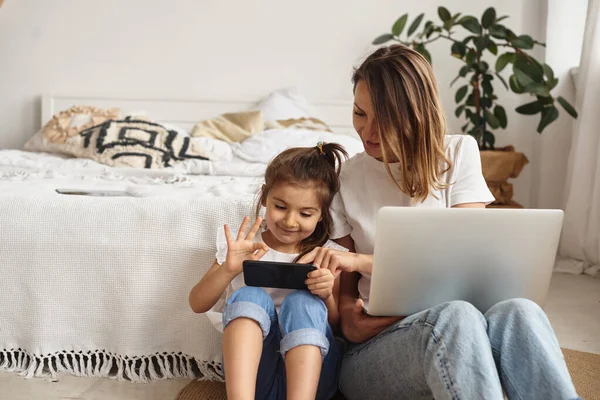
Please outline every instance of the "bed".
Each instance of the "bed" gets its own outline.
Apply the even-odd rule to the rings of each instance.
[[[187,301],[189,291],[211,265],[215,252],[215,235],[225,222],[236,226],[245,215],[250,214],[266,163],[273,156],[289,146],[313,146],[319,140],[341,142],[351,154],[361,151],[361,142],[351,136],[351,103],[313,103],[311,111],[330,126],[333,132],[297,129],[265,130],[240,143],[230,143],[232,158],[218,161],[201,159],[187,160],[166,168],[148,169],[111,167],[91,160],[46,153],[0,149],[0,370],[18,373],[26,377],[47,377],[57,380],[60,373],[91,377],[104,377],[139,382],[180,377],[222,380],[220,336],[204,315],[192,314]],[[122,110],[143,110],[156,121],[189,130],[196,121],[230,111],[256,107],[256,102],[175,101],[57,96],[44,96],[42,103],[42,124],[60,111],[77,104],[89,104],[99,107],[118,107]],[[115,196],[60,195],[56,189],[92,190],[119,194]]]

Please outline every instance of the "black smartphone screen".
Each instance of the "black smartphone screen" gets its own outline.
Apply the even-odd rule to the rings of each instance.
[[[247,260],[243,262],[243,272],[245,284],[249,286],[289,289],[308,290],[304,282],[307,278],[307,274],[312,271],[317,269],[314,265],[310,264],[285,263],[281,262],[251,261]]]

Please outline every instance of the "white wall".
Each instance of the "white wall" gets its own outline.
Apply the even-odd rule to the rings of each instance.
[[[369,43],[377,35],[387,32],[397,17],[406,11],[413,18],[421,12],[435,18],[440,1],[425,0],[419,1],[378,0],[370,3],[363,0],[306,0],[301,2],[285,0],[228,1],[190,0],[159,1],[155,0],[6,0],[0,11],[0,148],[19,148],[39,127],[39,95],[50,92],[73,95],[116,96],[187,99],[231,99],[255,100],[278,87],[297,85],[310,100],[351,100],[350,78],[352,69],[371,47]],[[511,16],[505,23],[517,33],[526,33],[544,41],[545,29],[545,0],[490,0],[484,3],[477,0],[452,0],[442,2],[452,12],[461,12],[479,16],[490,5],[495,6],[499,14]],[[497,135],[498,145],[511,144],[527,154],[533,162],[536,119],[519,116],[511,110],[529,99],[512,95],[501,95],[502,102],[509,112],[509,128]],[[454,118],[454,90],[447,87],[458,71],[459,61],[449,57],[449,44],[440,42],[433,47],[434,65],[452,128],[458,132],[462,124]],[[528,206],[531,196],[532,168],[528,167],[515,183],[517,200]]]
[[[570,73],[571,69],[578,66],[580,61],[584,34],[588,0],[547,0],[547,8],[545,61],[554,68],[555,76],[559,78],[559,84],[555,89],[555,96],[563,96],[575,107],[575,87]],[[565,188],[568,160],[575,120],[568,115],[558,104],[560,118],[547,128],[541,136],[534,135],[533,155],[537,162],[532,165],[531,196],[531,206],[541,208],[560,208],[564,207]]]

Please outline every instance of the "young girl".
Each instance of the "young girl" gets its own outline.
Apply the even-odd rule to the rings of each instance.
[[[241,274],[243,260],[292,262],[318,246],[346,250],[328,239],[332,218],[328,209],[339,188],[339,168],[347,153],[340,145],[319,143],[315,148],[290,148],[276,157],[267,168],[256,212],[256,221],[246,234],[250,219],[245,217],[237,234],[232,234],[227,225],[217,239],[216,261],[199,283],[191,291],[189,300],[192,309],[199,314],[209,311],[222,312],[223,338],[223,356],[228,399],[286,399],[305,399],[330,399],[337,390],[340,361],[340,353],[333,338],[333,330],[339,327],[338,300],[339,280],[327,269],[318,269],[308,274],[306,283],[310,291],[246,287]],[[264,229],[259,213],[262,206],[266,208]],[[223,295],[230,292],[224,307],[217,302]]]

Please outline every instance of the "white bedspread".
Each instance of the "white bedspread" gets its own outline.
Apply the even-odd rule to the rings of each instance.
[[[303,141],[296,136],[267,138],[262,145],[254,141],[232,148],[234,157],[227,162],[185,162],[175,167],[156,171],[110,168],[88,160],[68,159],[47,154],[6,150],[0,151],[0,370],[18,372],[28,377],[49,376],[55,379],[60,371],[81,376],[110,377],[141,382],[156,379],[202,376],[211,379],[221,379],[220,335],[204,315],[193,315],[187,300],[190,289],[210,267],[215,254],[215,236],[224,223],[238,225],[244,216],[250,214],[266,163],[273,156],[290,145],[289,140],[301,141],[293,145],[314,145],[315,135]],[[56,188],[126,190],[129,197],[95,197],[56,194]],[[351,154],[360,150],[360,141],[344,137],[350,141]]]

